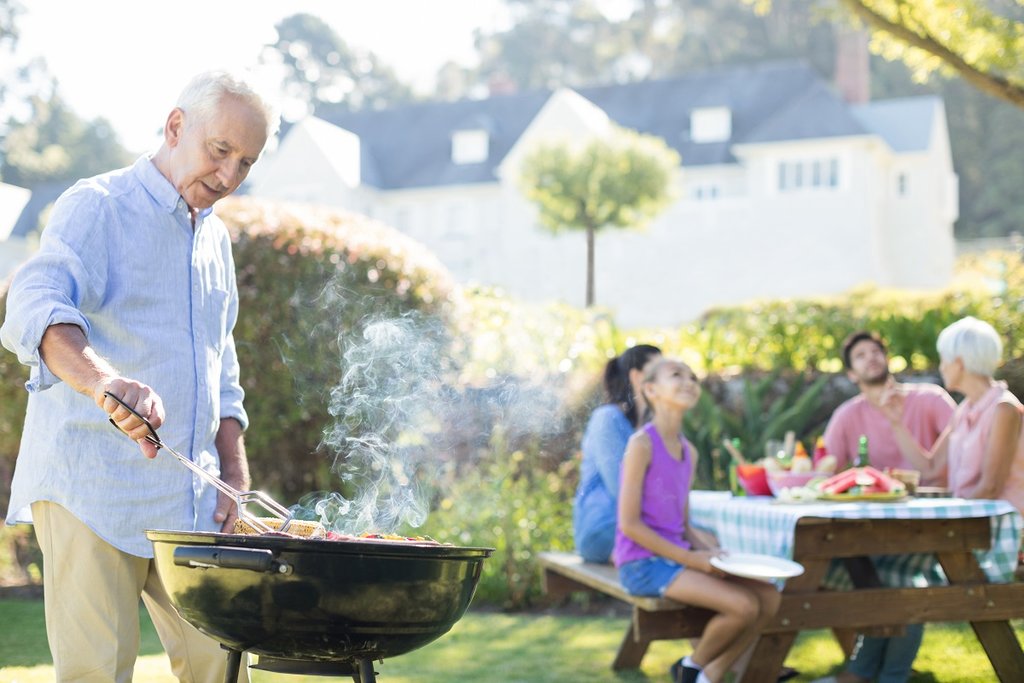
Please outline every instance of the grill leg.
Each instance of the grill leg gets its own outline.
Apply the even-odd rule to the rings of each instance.
[[[358,661],[358,673],[353,677],[354,683],[375,683],[376,679],[372,659],[364,658]]]
[[[224,681],[227,683],[237,683],[240,670],[242,652],[231,649],[228,649],[226,668]]]

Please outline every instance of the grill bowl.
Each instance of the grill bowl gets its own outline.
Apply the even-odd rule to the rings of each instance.
[[[494,549],[382,541],[341,541],[233,534],[159,531],[146,531],[154,547],[156,568],[176,610],[186,621],[231,649],[287,660],[335,662],[396,656],[425,645],[449,631],[467,609],[480,578],[483,562]]]

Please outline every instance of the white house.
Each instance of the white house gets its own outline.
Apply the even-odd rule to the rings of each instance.
[[[15,231],[19,218],[31,199],[32,192],[28,189],[0,182],[0,280],[4,279],[11,273],[30,255],[32,246],[24,237]]]
[[[748,66],[724,67],[672,79],[571,90],[530,92],[466,101],[421,103],[383,111],[326,114],[292,125],[274,154],[257,164],[247,191],[260,197],[326,204],[360,212],[397,227],[433,250],[460,281],[496,285],[526,300],[560,299],[581,306],[585,295],[585,241],[581,232],[552,235],[538,226],[535,208],[523,199],[515,183],[517,160],[533,143],[548,138],[600,135],[611,122],[662,138],[682,155],[678,200],[643,232],[618,230],[599,233],[596,249],[596,298],[625,326],[670,325],[693,319],[707,308],[765,298],[837,294],[866,281],[898,288],[929,289],[948,283],[954,258],[953,224],[958,215],[958,195],[943,104],[934,96],[850,104],[808,64],[781,62]]]

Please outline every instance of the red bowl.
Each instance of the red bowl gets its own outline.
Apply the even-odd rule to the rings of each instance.
[[[767,496],[772,494],[767,478],[767,474],[765,468],[761,465],[748,464],[744,465],[737,465],[736,469],[737,479],[748,495],[755,496]]]

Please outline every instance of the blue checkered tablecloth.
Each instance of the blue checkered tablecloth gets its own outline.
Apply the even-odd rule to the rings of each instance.
[[[730,492],[708,491],[692,491],[689,500],[689,513],[692,524],[715,534],[722,548],[736,552],[760,553],[792,560],[795,528],[800,519],[806,517],[844,519],[945,519],[987,517],[991,520],[992,546],[991,550],[975,553],[990,582],[1011,582],[1017,563],[1024,520],[1012,505],[1002,500],[973,500],[946,498],[923,498],[891,503],[867,502],[824,502],[783,504],[770,497],[735,497]],[[873,557],[882,583],[888,586],[917,586],[943,584],[945,580],[934,554]],[[840,563],[834,562],[825,583],[832,589],[849,587],[851,581]]]

